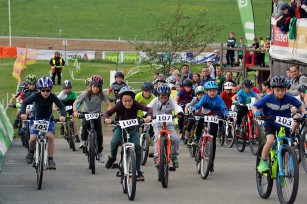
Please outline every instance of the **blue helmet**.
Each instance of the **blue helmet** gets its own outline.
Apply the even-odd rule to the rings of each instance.
[[[48,87],[52,88],[53,84],[52,80],[48,77],[45,77],[45,76],[41,78],[37,81],[37,86],[39,89],[44,88],[50,88]]]
[[[165,84],[161,84],[157,89],[158,95],[163,95],[166,96],[164,95],[170,96],[171,90],[169,86],[170,85]]]
[[[214,81],[208,81],[207,83],[206,81],[204,88],[207,89],[218,89],[218,86],[216,82]]]

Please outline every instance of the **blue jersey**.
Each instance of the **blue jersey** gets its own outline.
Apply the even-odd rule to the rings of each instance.
[[[257,97],[257,94],[252,90],[251,89],[249,93],[247,93],[243,90],[245,89],[241,89],[240,92],[239,90],[237,94],[238,98],[238,102],[241,104],[250,104],[251,102],[251,97]]]
[[[290,118],[291,114],[290,105],[292,105],[298,108],[302,105],[302,103],[291,95],[287,94],[281,99],[280,100],[276,98],[274,94],[268,94],[255,103],[254,106],[258,109],[264,108],[263,109],[263,114],[266,116],[272,117],[279,116]],[[269,122],[265,121],[264,125],[269,123],[273,125],[276,129],[279,129],[281,125],[278,124],[274,122]]]
[[[205,94],[200,100],[192,109],[192,111],[198,110],[201,107],[211,110],[211,111],[216,113],[218,116],[222,117],[226,117],[228,114],[228,110],[222,98],[217,94],[216,95],[214,98],[211,98],[207,95],[209,94]]]

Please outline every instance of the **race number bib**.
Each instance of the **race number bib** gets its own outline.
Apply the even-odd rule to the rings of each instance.
[[[34,123],[32,127],[33,130],[36,130],[41,131],[45,133],[48,131],[49,123],[51,122],[42,120],[36,120],[38,121],[34,121]]]
[[[163,115],[157,115],[155,121],[155,122],[159,123],[157,122],[172,122],[172,115],[169,115],[165,114]]]
[[[139,125],[138,119],[132,119],[128,120],[123,120],[119,121],[120,126],[122,129],[125,128],[133,126],[135,126]]]
[[[97,119],[101,116],[100,115],[99,113],[93,113],[89,114],[85,114],[85,119],[88,120]]]
[[[248,110],[252,110],[252,105],[250,104],[246,104],[246,105],[248,109]]]
[[[204,118],[204,122],[214,123],[218,124],[218,118],[217,118],[214,116],[205,116]]]
[[[66,106],[65,109],[67,111],[71,110],[73,107],[71,106]]]
[[[290,128],[292,127],[294,120],[293,122],[293,118],[289,118],[278,116],[276,116],[275,122],[283,126]]]
[[[26,110],[30,110],[31,112],[33,109],[33,105],[27,105],[26,108]]]
[[[237,117],[237,112],[229,111],[228,114],[229,117]]]

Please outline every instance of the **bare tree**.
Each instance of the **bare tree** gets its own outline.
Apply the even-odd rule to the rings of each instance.
[[[193,53],[193,59],[206,49],[207,44],[212,42],[217,35],[217,34],[221,29],[221,25],[212,24],[207,11],[200,10],[193,15],[185,15],[184,8],[178,2],[176,9],[172,11],[164,11],[157,16],[154,16],[157,27],[146,30],[151,37],[152,43],[144,42],[132,42],[138,51],[145,52],[149,61],[154,61],[162,65],[164,74],[169,71],[172,64],[175,60],[181,60],[180,52],[189,52]]]

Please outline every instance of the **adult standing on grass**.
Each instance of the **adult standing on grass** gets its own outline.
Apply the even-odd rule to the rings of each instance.
[[[58,77],[58,85],[61,85],[61,79],[62,67],[64,67],[65,63],[64,59],[63,59],[58,51],[56,53],[55,51],[55,55],[52,59],[51,57],[49,64],[50,63],[52,75],[52,80],[53,84],[55,84],[55,80],[56,74]]]

